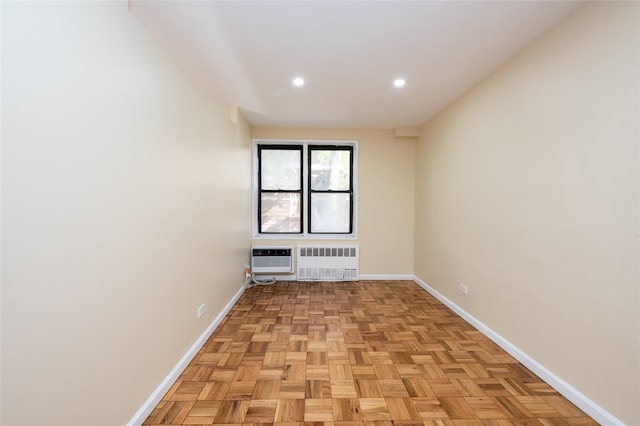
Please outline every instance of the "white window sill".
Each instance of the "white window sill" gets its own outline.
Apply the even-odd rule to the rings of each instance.
[[[253,234],[253,240],[341,240],[350,241],[357,240],[357,235],[353,234],[291,234],[275,235]]]

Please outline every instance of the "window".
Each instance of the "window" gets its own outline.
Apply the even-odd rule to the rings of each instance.
[[[302,233],[302,227],[302,146],[275,146],[267,145],[258,147],[259,167],[258,171],[259,187],[259,198],[258,203],[260,213],[258,219],[260,233]]]
[[[352,151],[352,147],[336,146],[308,146],[309,157],[309,228],[311,233],[351,233],[352,229]]]
[[[297,142],[255,141],[256,160],[254,182],[255,205],[254,214],[254,226],[256,237],[295,237],[299,236],[336,237],[355,237],[356,185],[356,142],[342,142],[303,141]]]

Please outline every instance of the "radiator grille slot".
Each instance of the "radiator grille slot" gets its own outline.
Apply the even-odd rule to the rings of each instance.
[[[309,257],[357,257],[357,247],[300,247],[300,256]]]
[[[310,281],[314,280],[331,281],[355,281],[359,280],[359,245],[350,245],[348,246],[298,246],[297,265],[297,279],[300,281]]]

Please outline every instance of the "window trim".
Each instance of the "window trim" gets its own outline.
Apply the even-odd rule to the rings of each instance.
[[[293,240],[306,239],[325,240],[329,239],[336,240],[355,240],[358,236],[358,140],[318,140],[296,139],[285,140],[281,139],[252,139],[252,199],[251,203],[252,225],[252,240]],[[302,211],[301,221],[302,233],[260,233],[259,222],[259,184],[259,165],[258,148],[266,146],[276,147],[285,145],[302,146],[302,195],[301,199]],[[330,147],[350,147],[352,152],[351,159],[352,164],[351,171],[351,233],[309,233],[309,226],[309,161],[309,146]]]

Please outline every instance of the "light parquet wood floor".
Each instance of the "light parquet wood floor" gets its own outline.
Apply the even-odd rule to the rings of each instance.
[[[361,281],[352,283],[284,283],[250,288],[245,292],[197,355],[147,419],[145,425],[227,424],[320,425],[352,426],[373,425],[591,425],[598,424],[470,325],[412,281]]]

